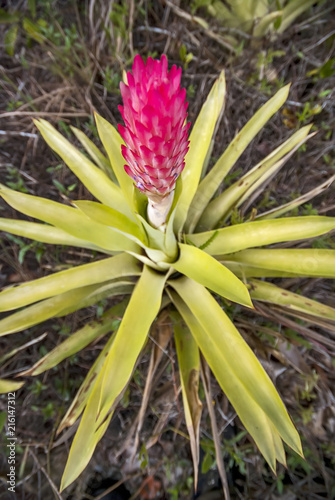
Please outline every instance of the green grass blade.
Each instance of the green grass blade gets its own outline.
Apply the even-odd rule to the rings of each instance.
[[[214,84],[199,114],[190,136],[190,148],[185,159],[185,167],[181,175],[181,180],[183,187],[178,200],[174,224],[175,231],[180,232],[185,222],[188,211],[193,198],[196,193],[202,172],[203,164],[206,159],[208,148],[210,147],[211,141],[219,115],[224,104],[225,92],[226,91],[224,73],[222,72],[218,79]]]
[[[186,228],[187,232],[193,232],[202,214],[224,179],[244,151],[253,139],[269,119],[274,115],[287,99],[290,86],[286,86],[281,89],[264,105],[255,114],[236,136],[214,166],[200,184],[192,202],[190,209]],[[205,224],[204,228],[209,229],[215,225],[206,226]]]
[[[242,223],[216,230],[200,233],[186,235],[186,240],[188,240],[198,247],[203,248],[205,252],[211,255],[220,256],[254,247],[262,246],[282,242],[295,241],[319,236],[335,229],[335,217],[317,216],[302,216],[281,219],[265,220]]]
[[[110,180],[104,172],[89,160],[54,128],[51,124],[44,120],[35,120],[35,124],[48,144],[64,161],[73,172],[87,188],[99,201],[120,211],[126,215],[132,215],[120,188]]]
[[[209,288],[220,295],[228,299],[251,308],[253,307],[246,286],[227,268],[205,252],[193,246],[183,244],[179,244],[180,253],[179,258],[173,265],[174,269],[203,285]]]
[[[0,293],[0,311],[6,311],[15,309],[49,297],[55,296],[84,286],[93,285],[113,279],[139,275],[141,271],[137,261],[132,256],[125,254],[118,254],[116,256],[85,264],[41,278],[21,284],[17,286],[8,288]]]

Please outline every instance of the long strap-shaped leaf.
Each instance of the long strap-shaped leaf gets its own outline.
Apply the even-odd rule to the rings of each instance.
[[[209,203],[200,219],[197,227],[200,228],[212,229],[222,221],[227,219],[232,209],[244,201],[246,194],[252,192],[262,183],[269,178],[285,164],[285,163],[303,143],[307,141],[310,136],[306,135],[312,126],[306,126],[299,130],[286,141],[260,162],[242,177]]]
[[[179,244],[180,253],[179,258],[173,265],[176,270],[210,289],[224,297],[249,307],[253,307],[246,286],[228,269],[212,257],[201,250],[193,246],[183,244]]]
[[[281,270],[267,269],[253,265],[248,265],[242,262],[235,262],[230,260],[226,260],[224,255],[221,262],[236,275],[244,281],[248,278],[264,278],[287,277],[296,277],[300,276],[298,271],[297,273],[292,272],[288,272]]]
[[[275,458],[273,438],[269,439],[272,434],[269,424],[270,420],[283,440],[296,451],[302,454],[299,436],[292,423],[283,404],[270,379],[249,347],[242,338],[237,330],[209,292],[200,285],[187,278],[183,278],[168,282],[177,292],[192,314],[187,317],[181,303],[177,301],[176,305],[191,329],[191,317],[194,317],[201,328],[192,327],[191,331],[206,359],[222,387],[249,431],[259,445],[260,441],[265,453],[265,457],[273,468]],[[265,426],[258,427],[261,421]]]
[[[51,224],[80,239],[86,240],[102,248],[111,251],[140,251],[140,247],[125,236],[101,224],[92,221],[79,210],[53,201],[11,190],[0,184],[0,194],[6,201],[9,205],[27,215]]]
[[[75,290],[71,290],[67,292],[45,300],[32,305],[0,320],[0,336],[6,335],[23,330],[40,323],[61,313],[66,308],[76,304],[99,288],[99,285],[90,285],[92,286],[82,287]]]
[[[193,198],[197,190],[201,175],[204,161],[205,161],[217,120],[220,114],[224,101],[226,88],[225,83],[224,73],[222,72],[219,78],[214,84],[199,114],[190,136],[190,148],[185,159],[185,167],[181,175],[181,180],[183,188],[178,199],[176,213],[174,223],[175,232],[179,232],[182,228],[186,219],[189,208]]]
[[[126,173],[124,169],[125,161],[121,153],[121,145],[124,144],[123,139],[115,128],[106,120],[99,115],[95,114],[96,123],[99,136],[104,147],[107,153],[113,170],[123,193],[124,198],[127,202],[129,207],[134,211],[133,186],[133,181]]]
[[[21,388],[24,384],[24,382],[21,382],[4,379],[0,379],[0,394],[6,394],[4,393],[14,392]],[[10,402],[9,405],[11,404]]]
[[[181,381],[183,402],[186,424],[190,439],[191,448],[194,472],[194,490],[197,490],[198,473],[199,463],[199,439],[200,421],[202,408],[202,404],[199,398],[199,381],[200,363],[199,348],[194,338],[188,329],[182,323],[180,315],[174,323],[174,333]]]
[[[241,383],[237,375],[237,369],[232,368],[225,354],[224,347],[214,343],[212,339],[208,338],[208,334],[183,300],[176,294],[172,292],[171,297],[176,307],[188,326],[199,347],[212,370],[221,387],[231,402],[244,425],[255,441],[261,452],[269,464],[273,471],[275,471],[277,460],[285,465],[284,451],[280,436],[261,406],[256,403],[252,393],[252,387],[247,387]],[[243,364],[246,362],[238,352],[234,357],[237,366],[241,366],[241,370],[243,370]]]
[[[315,316],[324,319],[326,318],[335,321],[335,309],[308,298],[279,287],[271,283],[254,279],[248,280],[250,287],[250,294],[253,299],[278,305],[283,306],[291,310],[302,312],[310,316]]]
[[[301,276],[331,278],[335,278],[335,250],[317,249],[255,249],[251,250],[246,250],[230,255],[225,255],[224,260],[227,262],[241,263],[251,267],[262,268],[265,270],[272,270]],[[263,276],[270,276],[268,274]]]
[[[254,173],[250,176],[247,173],[247,178],[250,183],[236,201],[236,202],[226,214],[222,220],[227,220],[232,210],[238,208],[245,203],[246,205],[245,210],[249,207],[270,182],[272,178],[278,171],[295,153],[304,143],[316,134],[316,132],[310,134],[305,138],[298,144],[287,154],[278,162],[268,169],[262,172],[261,175]]]
[[[84,380],[77,392],[76,395],[67,411],[57,429],[57,435],[64,429],[73,425],[79,417],[84,409],[93,390],[97,378],[102,368],[111,346],[115,339],[115,334],[111,335],[106,344],[91,367]]]
[[[166,276],[145,266],[143,272],[133,293],[119,329],[100,373],[95,384],[70,451],[69,458],[63,476],[61,490],[73,482],[86,466],[92,455],[97,442],[97,435],[101,438],[104,431],[100,432],[114,402],[129,381],[137,359],[145,343],[149,329],[159,310]]]
[[[203,212],[206,208],[211,199],[224,179],[248,145],[261,129],[264,125],[283,104],[287,98],[290,86],[286,86],[281,89],[264,105],[255,114],[236,136],[211,170],[201,182],[192,202],[187,219],[186,231],[192,232],[197,224]]]
[[[35,124],[40,131],[43,137],[48,144],[64,161],[73,172],[96,198],[103,203],[116,209],[127,215],[131,216],[131,212],[128,206],[120,188],[99,168],[95,165],[56,130],[51,124],[44,120],[35,120]]]
[[[0,218],[0,230],[13,234],[38,241],[44,243],[59,245],[64,245],[90,249],[97,251],[105,252],[107,251],[87,241],[72,236],[61,229],[56,227],[44,224],[25,221],[12,219]]]
[[[253,31],[253,36],[258,38],[262,37],[263,38],[269,31],[273,29],[273,24],[276,20],[282,16],[282,11],[274,11],[276,12],[271,12],[263,17],[259,21],[256,25]]]
[[[127,295],[131,294],[133,290],[136,283],[132,281],[132,278],[129,279],[115,280],[105,282],[100,284],[89,296],[85,297],[76,303],[64,308],[54,317],[63,317],[76,311],[85,308],[90,307],[107,298],[116,297],[122,295]]]
[[[335,179],[335,174],[328,179],[326,181],[295,199],[287,203],[275,208],[269,210],[256,216],[254,220],[260,220],[273,219],[279,217],[304,204],[321,193],[325,190],[328,189]]]
[[[114,306],[104,313],[100,319],[91,321],[68,337],[56,347],[42,358],[35,363],[31,368],[20,373],[21,376],[26,375],[36,376],[57,365],[67,358],[83,349],[96,339],[114,331],[116,327],[115,322],[116,318],[122,316],[129,300],[125,300]]]
[[[216,230],[200,233],[186,235],[186,239],[195,245],[211,255],[217,256],[235,252],[249,248],[273,244],[281,242],[292,241],[315,237],[327,233],[335,228],[335,217],[317,216],[304,216],[288,218],[256,221],[239,224]]]
[[[81,130],[71,126],[71,129],[77,138],[88,153],[96,164],[112,179],[112,181],[117,183],[117,180],[113,170],[108,159],[104,156],[98,148]]]
[[[110,227],[125,235],[140,245],[146,244],[146,235],[142,228],[127,217],[121,213],[105,205],[96,202],[83,200],[79,200],[74,203],[84,214],[99,223]]]
[[[282,33],[286,30],[289,25],[293,23],[296,18],[302,13],[309,9],[316,2],[313,0],[290,0],[284,8],[282,14],[282,20],[280,25],[278,29],[278,33]]]
[[[63,271],[32,281],[24,283],[16,287],[7,288],[0,293],[0,311],[12,310],[43,299],[61,294],[74,289],[103,282],[117,278],[134,275],[139,275],[141,271],[137,261],[131,256],[124,253],[109,258],[79,266]]]

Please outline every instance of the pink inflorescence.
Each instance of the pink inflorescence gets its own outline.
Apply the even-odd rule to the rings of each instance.
[[[134,60],[132,71],[127,73],[127,85],[122,82],[120,86],[124,106],[118,106],[126,126],[118,125],[119,131],[126,144],[122,149],[122,153],[127,163],[124,167],[126,172],[135,182],[137,187],[149,197],[163,197],[169,194],[174,188],[176,180],[185,166],[184,158],[188,150],[188,134],[189,124],[185,124],[187,115],[186,90],[180,88],[181,70],[174,65],[168,73],[167,57],[163,55],[160,60],[154,60],[149,57],[146,64],[138,54]]]

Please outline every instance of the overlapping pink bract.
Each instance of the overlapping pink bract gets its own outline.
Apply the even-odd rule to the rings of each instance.
[[[122,154],[127,163],[124,167],[127,174],[133,178],[137,187],[149,197],[163,197],[169,194],[174,188],[176,180],[185,166],[184,158],[188,150],[188,134],[189,124],[185,124],[188,103],[185,102],[186,90],[180,88],[181,68],[177,69],[174,64],[168,73],[167,57],[163,55],[160,60],[154,60],[149,57],[146,64],[138,54],[134,60],[132,71],[127,73],[127,79],[128,85],[122,82],[120,86],[124,106],[118,106],[126,126],[119,125],[118,129],[127,146],[122,146]]]

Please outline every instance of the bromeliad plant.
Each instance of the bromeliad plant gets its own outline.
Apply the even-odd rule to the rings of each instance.
[[[252,300],[265,301],[317,317],[335,319],[335,310],[256,278],[287,276],[335,277],[334,250],[263,248],[281,242],[291,242],[324,234],[335,228],[335,218],[312,216],[278,218],[314,195],[316,190],[299,199],[239,224],[229,225],[233,212],[254,196],[260,186],[265,184],[309,137],[310,125],[300,129],[240,179],[220,193],[221,184],[249,143],[286,100],[290,86],[283,87],[262,107],[237,135],[209,172],[207,168],[214,133],[224,104],[225,82],[223,72],[215,83],[194,125],[189,139],[184,89],[180,89],[181,70],[174,67],[168,72],[165,55],[158,62],[148,58],[146,64],[136,55],[132,71],[121,86],[124,105],[120,108],[125,125],[119,127],[119,133],[102,117],[96,116],[97,130],[109,159],[79,130],[72,129],[91,159],[79,151],[45,120],[35,122],[47,143],[65,162],[98,201],[76,201],[70,206],[12,190],[1,184],[0,195],[14,209],[45,223],[0,219],[0,229],[45,243],[74,246],[93,250],[99,256],[91,262],[4,290],[0,294],[1,311],[20,310],[0,320],[1,335],[19,332],[50,318],[63,316],[109,297],[126,297],[104,313],[101,318],[86,325],[37,362],[25,375],[38,375],[103,335],[108,337],[105,347],[93,365],[60,426],[59,431],[73,424],[81,416],[62,480],[62,490],[72,483],[86,466],[110,422],[114,409],[129,381],[160,310],[165,310],[173,324],[187,427],[189,431],[195,471],[198,463],[199,425],[201,409],[198,393],[201,353],[244,424],[272,469],[276,468],[276,460],[285,464],[283,441],[298,453],[302,454],[300,439],[272,382],[225,312],[220,297],[252,309]],[[115,317],[123,317],[119,327],[115,327]]]
[[[263,37],[269,33],[283,33],[295,20],[299,16],[317,3],[321,3],[322,0],[317,1],[313,0],[278,0],[274,1],[270,0],[207,0],[198,2],[194,1],[195,8],[206,5],[210,15],[222,22],[225,27],[238,29],[257,37]]]

